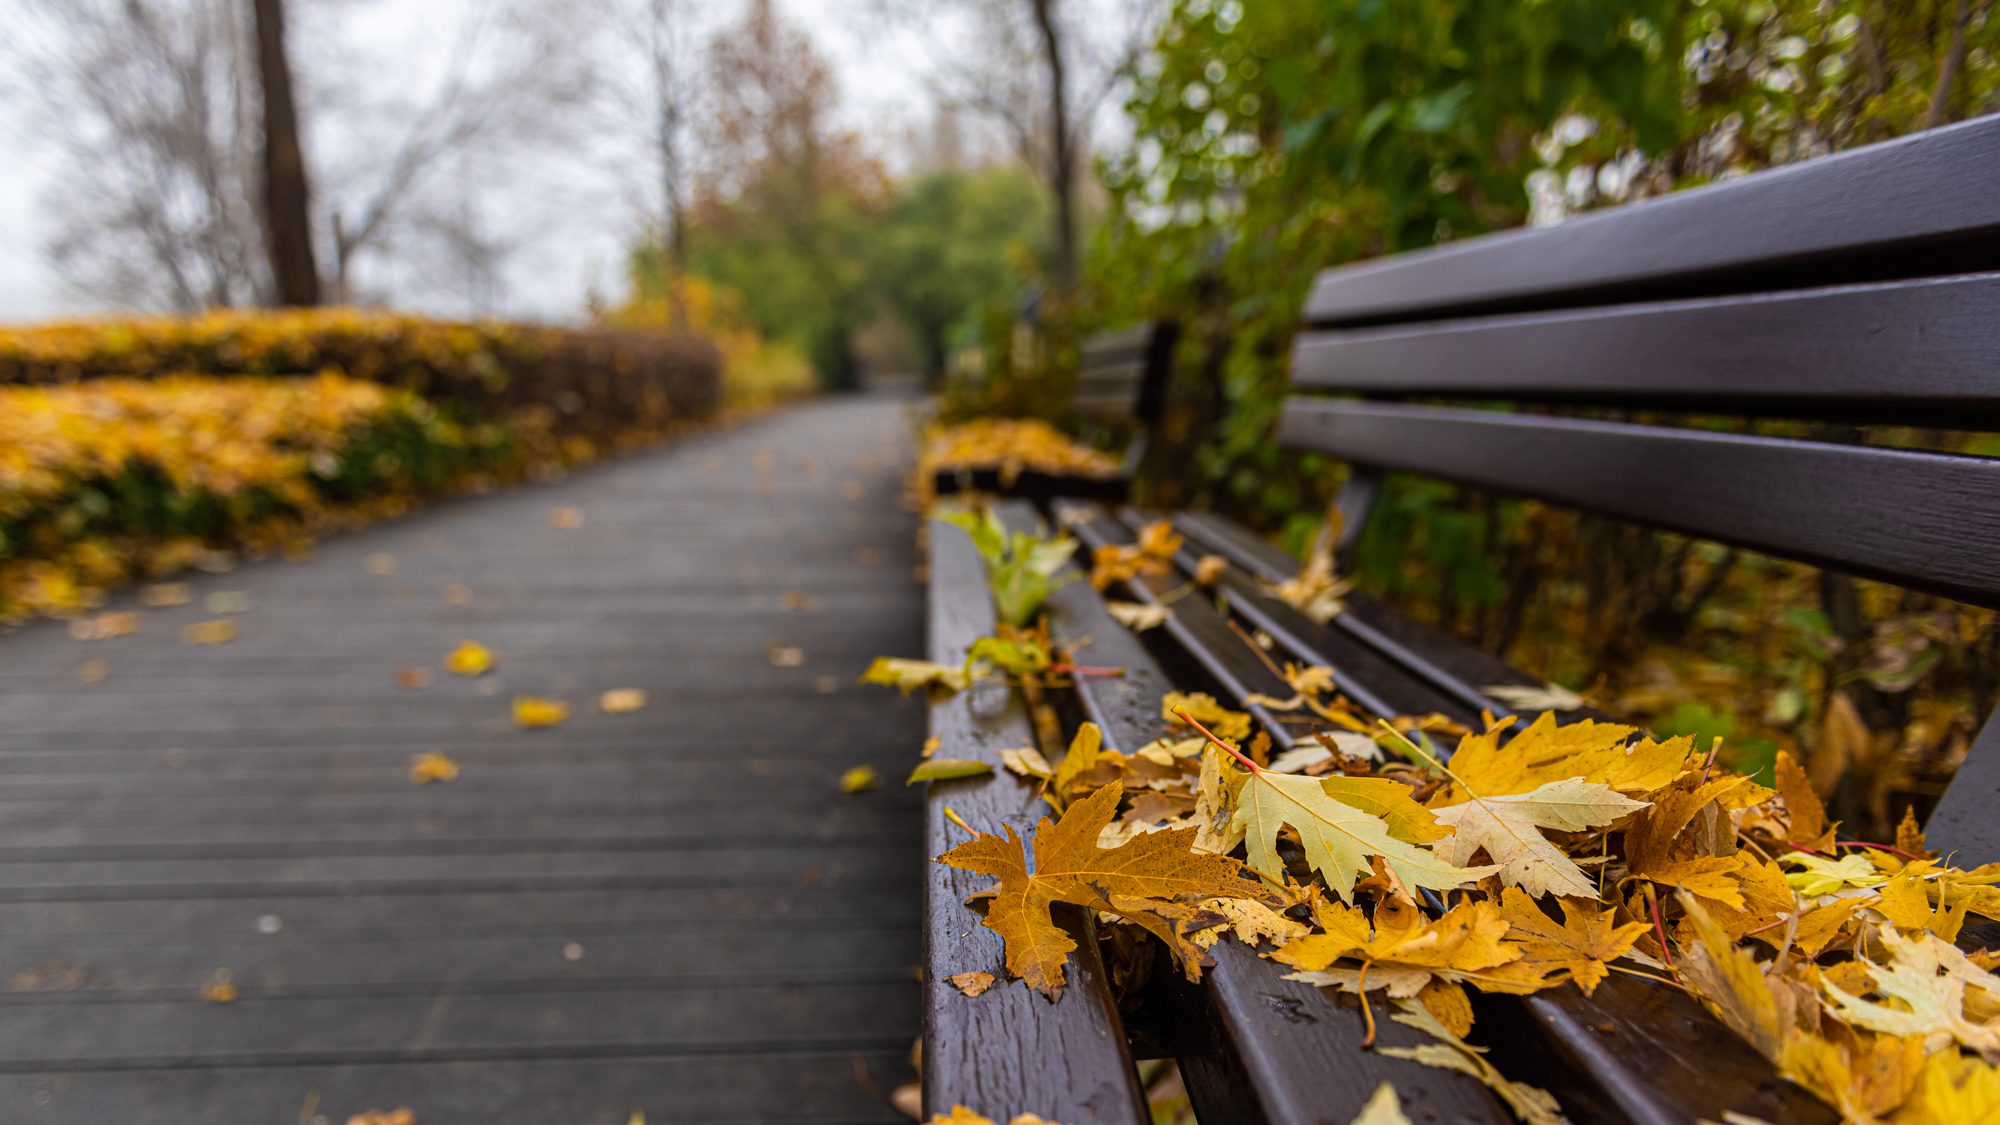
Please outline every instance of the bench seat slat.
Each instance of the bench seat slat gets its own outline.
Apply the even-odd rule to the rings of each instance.
[[[1417,473],[1526,496],[1733,544],[1992,607],[2000,598],[2000,460],[1614,423],[1456,409],[1292,398],[1280,426],[1282,442],[1362,464]]]
[[[963,900],[991,880],[929,861],[967,837],[943,815],[947,805],[985,832],[1010,822],[1025,835],[1046,809],[1032,788],[1001,767],[991,776],[932,784],[927,795],[925,828],[925,1033],[922,1064],[926,1112],[944,1112],[957,1103],[1001,1120],[1027,1111],[1054,1121],[1137,1125],[1149,1119],[1087,915],[1077,908],[1059,907],[1055,917],[1079,944],[1067,967],[1068,985],[1053,1005],[1021,983],[1005,979],[1002,941]],[[992,633],[995,623],[982,562],[963,531],[943,522],[931,522],[930,658],[941,663],[958,664],[972,640]],[[1017,693],[998,681],[986,681],[931,706],[930,732],[941,740],[940,755],[987,760],[999,767],[999,750],[1033,744],[1032,726]],[[1001,980],[979,998],[965,997],[945,978],[967,970],[992,972]]]
[[[1253,1125],[1350,1120],[1384,1080],[1393,1083],[1413,1120],[1502,1123],[1512,1118],[1486,1090],[1470,1077],[1362,1050],[1364,1028],[1358,1006],[1303,983],[1283,980],[1284,968],[1229,939],[1211,950],[1216,962],[1196,985],[1180,980],[1177,970],[1161,965],[1154,973],[1175,978],[1164,988],[1173,1011],[1163,1028],[1172,1034],[1181,1071],[1204,1125]],[[1081,679],[1076,690],[1084,717],[1100,725],[1109,746],[1130,752],[1162,734],[1161,697],[1173,684],[1140,641],[1114,620],[1086,581],[1073,581],[1050,598],[1049,621],[1057,644],[1078,644],[1080,662],[1124,668],[1123,677]],[[1427,1040],[1421,1033],[1381,1017],[1379,1039],[1384,1045],[1417,1045]],[[1008,505],[1001,509],[1010,528],[1027,531],[1037,522],[1026,506]]]
[[[1685,410],[1807,418],[1851,418],[1877,424],[1932,421],[1964,428],[2000,422],[2000,332],[2000,273],[1725,298],[1653,303],[1302,334],[1294,348],[1295,387],[1399,395],[1437,395],[1649,405]]]
[[[1994,115],[1710,186],[1576,217],[1557,225],[1498,234],[1321,273],[1306,304],[1307,320],[1317,323],[1408,317],[1478,306],[1573,303],[1579,293],[1599,304],[1608,291],[1633,291],[1661,281],[1820,263],[1799,272],[1826,274],[1826,261],[1971,240],[2000,230],[2000,115]]]
[[[1718,1118],[1729,1109],[1776,1121],[1830,1124],[1837,1115],[1800,1088],[1780,1080],[1755,1051],[1723,1049],[1733,1037],[1687,994],[1615,974],[1592,999],[1571,988],[1558,988],[1524,997],[1482,996],[1479,1007],[1485,1041],[1514,1078],[1549,1087],[1563,1101],[1573,1120],[1642,1122],[1650,1125]],[[1512,670],[1500,680],[1483,679],[1497,660],[1457,642],[1430,647],[1419,630],[1398,630],[1398,642],[1426,646],[1421,654],[1433,663],[1492,683],[1527,679]],[[1130,542],[1143,515],[1130,512],[1121,524],[1099,518],[1076,526],[1087,543]],[[1188,654],[1202,666],[1233,666],[1256,659],[1225,625],[1224,632],[1199,631],[1236,651]],[[1187,580],[1184,572],[1127,584],[1168,589]],[[1213,605],[1188,597],[1175,603],[1177,618],[1185,610],[1215,615]],[[1294,631],[1326,641],[1335,631],[1307,622]],[[1448,710],[1451,701],[1440,692],[1421,710]],[[1314,647],[1276,656],[1315,660]],[[1211,516],[1201,518],[1208,526],[1222,522]],[[1241,708],[1240,696],[1224,702]]]

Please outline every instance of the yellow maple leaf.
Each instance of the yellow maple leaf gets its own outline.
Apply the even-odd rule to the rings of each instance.
[[[1354,795],[1397,818],[1404,830],[1437,838],[1436,822],[1425,823],[1396,804],[1398,800],[1415,809],[1406,787],[1390,779],[1358,779],[1379,783],[1372,786],[1351,784],[1357,779],[1327,779],[1257,770],[1244,779],[1236,796],[1234,826],[1244,830],[1250,866],[1274,880],[1283,878],[1284,865],[1275,848],[1279,831],[1287,826],[1298,834],[1308,862],[1343,900],[1351,902],[1355,878],[1372,872],[1370,857],[1378,857],[1406,887],[1448,890],[1472,882],[1496,869],[1464,867],[1464,856],[1453,858],[1399,839],[1388,820],[1367,809],[1344,802],[1343,795]],[[1391,790],[1402,790],[1402,796],[1391,796]]]
[[[522,728],[535,728],[556,725],[566,721],[570,712],[567,702],[543,698],[522,696],[513,698],[512,707],[513,721]]]
[[[1226,708],[1210,694],[1199,692],[1166,692],[1162,699],[1161,714],[1170,724],[1186,728],[1190,725],[1176,712],[1185,712],[1187,716],[1225,740],[1238,741],[1248,738],[1251,732],[1251,717],[1246,713]]]
[[[1174,554],[1181,548],[1182,538],[1167,521],[1156,521],[1141,529],[1136,542],[1131,545],[1106,544],[1095,549],[1090,580],[1093,588],[1101,591],[1118,582],[1142,575],[1161,575],[1170,571]]]
[[[1825,851],[1833,846],[1837,826],[1828,819],[1824,805],[1811,783],[1808,774],[1787,751],[1779,750],[1774,768],[1776,790],[1788,816],[1787,834],[1789,843],[1795,848]]]
[[[1501,746],[1510,724],[1501,722],[1462,739],[1451,760],[1452,773],[1473,791],[1487,797],[1529,792],[1548,782],[1575,779],[1602,784],[1623,793],[1648,794],[1672,781],[1694,749],[1691,737],[1657,742],[1646,738],[1627,747],[1637,728],[1587,719],[1559,725],[1554,714],[1547,711]]]
[[[1290,941],[1271,954],[1273,959],[1299,970],[1287,977],[1351,992],[1384,989],[1393,998],[1413,998],[1434,979],[1494,986],[1498,991],[1522,991],[1522,974],[1494,972],[1522,958],[1521,950],[1502,941],[1509,928],[1496,903],[1487,899],[1466,899],[1435,920],[1425,917],[1409,899],[1393,898],[1379,903],[1372,915],[1337,902],[1315,903],[1314,917],[1321,931]],[[1351,967],[1338,964],[1344,960],[1357,963]]]
[[[491,650],[476,642],[464,639],[444,658],[443,665],[448,672],[467,677],[477,677],[494,667],[494,656]]]
[[[1609,963],[1625,953],[1648,927],[1643,920],[1614,925],[1615,910],[1599,911],[1594,903],[1571,899],[1558,899],[1564,917],[1560,923],[1546,915],[1533,899],[1515,887],[1504,888],[1500,912],[1509,925],[1505,940],[1522,951],[1520,963],[1546,972],[1565,972],[1587,996],[1609,975]]]
[[[411,783],[421,785],[436,782],[451,782],[459,776],[460,768],[452,759],[441,753],[425,752],[413,756],[410,771]]]
[[[1868,990],[1875,998],[1849,993],[1830,980],[1824,981],[1825,997],[1833,1014],[1851,1025],[1902,1038],[1921,1037],[1929,1051],[1940,1051],[1954,1042],[1981,1053],[1989,1064],[2000,1060],[2000,1025],[1967,1018],[1968,991],[1985,992],[1985,1004],[2000,999],[2000,978],[1972,963],[1961,950],[1929,933],[1907,938],[1892,927],[1880,927],[1875,933],[1888,955],[1887,963],[1866,956],[1861,960],[1872,982]]]
[[[1098,834],[1110,823],[1121,798],[1121,786],[1111,783],[1071,806],[1058,822],[1043,817],[1031,837],[1034,861],[1030,871],[1025,843],[1010,824],[1002,836],[983,832],[938,857],[938,862],[998,879],[997,884],[975,896],[990,900],[983,925],[1002,936],[1008,970],[1053,1000],[1064,984],[1064,963],[1075,941],[1051,919],[1050,908],[1059,901],[1113,913],[1154,933],[1180,958],[1190,977],[1198,977],[1202,953],[1183,933],[1198,911],[1198,901],[1213,898],[1252,898],[1274,903],[1281,901],[1256,882],[1236,859],[1192,851],[1193,828],[1173,829],[1139,835],[1111,849],[1097,847]]]
[[[1545,829],[1569,832],[1608,825],[1646,806],[1646,802],[1625,797],[1605,784],[1573,779],[1547,782],[1528,792],[1495,796],[1475,796],[1461,804],[1432,809],[1439,821],[1455,831],[1433,847],[1447,862],[1464,865],[1482,848],[1497,866],[1499,879],[1537,896],[1552,893],[1568,897],[1597,898],[1597,888],[1584,871],[1541,832]]]
[[[1895,1125],[2000,1125],[2000,1069],[1954,1052],[1941,1052],[1927,1056],[1913,1097],[1892,1119]]]

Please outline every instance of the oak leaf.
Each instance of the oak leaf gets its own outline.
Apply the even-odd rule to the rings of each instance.
[[[1538,897],[1547,894],[1597,899],[1598,889],[1579,867],[1542,833],[1542,828],[1568,832],[1605,826],[1647,805],[1617,793],[1608,784],[1572,779],[1548,782],[1526,793],[1473,798],[1465,803],[1433,809],[1438,821],[1456,830],[1433,847],[1449,863],[1465,865],[1481,848],[1496,863],[1499,878]]]
[[[998,884],[973,896],[990,900],[983,925],[1002,936],[1008,970],[1053,1000],[1064,984],[1064,962],[1076,943],[1049,915],[1054,903],[1069,903],[1112,913],[1149,930],[1179,956],[1191,977],[1198,977],[1202,953],[1182,932],[1198,909],[1194,904],[1210,898],[1250,898],[1276,903],[1278,899],[1250,877],[1238,860],[1192,851],[1193,828],[1173,829],[1139,835],[1112,849],[1097,847],[1098,834],[1110,823],[1120,800],[1122,787],[1110,783],[1070,807],[1057,822],[1044,816],[1027,842],[1009,824],[1003,836],[983,832],[938,857],[938,862],[995,878]],[[1033,847],[1032,869],[1025,848]]]

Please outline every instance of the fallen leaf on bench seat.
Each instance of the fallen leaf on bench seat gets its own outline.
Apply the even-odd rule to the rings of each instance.
[[[1386,1057],[1407,1059],[1429,1066],[1461,1072],[1479,1080],[1505,1102],[1525,1125],[1570,1125],[1554,1097],[1541,1088],[1508,1080],[1485,1056],[1484,1052],[1455,1035],[1416,1001],[1399,1001],[1400,1010],[1392,1019],[1430,1035],[1438,1042],[1412,1047],[1379,1047],[1376,1052]]]
[[[1395,1090],[1389,1083],[1383,1082],[1349,1125],[1411,1125],[1410,1119],[1405,1114]]]
[[[1166,692],[1162,699],[1162,717],[1171,723],[1187,728],[1188,724],[1175,712],[1185,711],[1187,716],[1222,738],[1237,741],[1248,738],[1251,731],[1250,714],[1225,708],[1211,695],[1201,692]]]
[[[1107,611],[1118,622],[1134,632],[1142,632],[1162,625],[1173,617],[1171,607],[1159,604],[1149,604],[1116,600],[1106,600],[1104,604]]]
[[[1143,575],[1163,575],[1171,572],[1173,559],[1183,541],[1170,522],[1162,520],[1151,523],[1140,530],[1136,543],[1129,545],[1106,544],[1097,548],[1093,554],[1090,581],[1094,589],[1101,591],[1116,583]]]
[[[938,862],[998,879],[998,883],[972,896],[989,902],[983,925],[1002,936],[1008,970],[1052,1000],[1061,994],[1066,959],[1076,943],[1050,916],[1051,906],[1060,902],[1110,912],[1153,933],[1176,955],[1191,979],[1198,979],[1204,955],[1185,933],[1200,913],[1199,901],[1215,898],[1251,898],[1275,905],[1283,900],[1259,884],[1236,859],[1191,851],[1192,827],[1138,835],[1114,848],[1099,848],[1095,841],[1117,811],[1123,788],[1114,782],[1069,807],[1058,822],[1042,817],[1028,842],[1007,824],[1004,836],[984,832],[938,857]],[[1034,860],[1031,873],[1025,849],[1032,843]]]
[[[933,1115],[925,1125],[998,1125],[993,1119],[976,1113],[961,1105],[954,1105],[949,1114],[941,1113]],[[1005,1125],[1059,1125],[1059,1123],[1047,1120],[1034,1114],[1023,1113],[1010,1117]]]
[[[1052,776],[1052,767],[1038,749],[1031,747],[1004,748],[998,753],[1003,765],[1012,772],[1021,776],[1047,780]]]
[[[888,657],[877,657],[859,679],[860,683],[897,687],[905,695],[919,688],[930,688],[935,693],[948,694],[963,690],[970,682],[970,675],[966,668],[949,666],[927,661]]]
[[[1462,867],[1466,855],[1441,856],[1416,844],[1439,837],[1433,816],[1409,796],[1410,788],[1395,780],[1366,778],[1320,778],[1260,771],[1247,776],[1238,795],[1235,824],[1244,830],[1250,866],[1274,880],[1283,878],[1284,865],[1275,847],[1279,830],[1288,826],[1298,833],[1308,862],[1343,900],[1351,903],[1356,876],[1371,873],[1369,857],[1378,855],[1404,885],[1448,891],[1496,871],[1494,867]]]
[[[1648,927],[1644,921],[1613,925],[1616,909],[1598,910],[1595,905],[1567,899],[1558,900],[1564,917],[1560,924],[1545,914],[1532,898],[1516,887],[1504,889],[1501,906],[1502,916],[1508,923],[1507,942],[1521,950],[1523,963],[1566,973],[1587,996],[1609,975],[1609,963],[1625,953]]]
[[[1595,883],[1540,830],[1546,829],[1569,832],[1608,825],[1626,815],[1646,807],[1648,803],[1627,798],[1605,784],[1572,779],[1547,783],[1525,794],[1473,797],[1464,803],[1432,809],[1438,820],[1456,830],[1433,847],[1448,862],[1464,865],[1482,847],[1497,866],[1499,878],[1538,897],[1549,894],[1594,899],[1599,896]]]
[[[1543,712],[1573,711],[1584,707],[1587,702],[1582,695],[1552,683],[1538,685],[1503,684],[1482,686],[1478,689],[1490,698],[1522,711]]]
[[[990,763],[971,759],[939,758],[933,757],[916,766],[906,780],[906,786],[924,782],[959,779],[990,774],[994,767]]]
[[[964,972],[947,977],[948,982],[968,997],[976,998],[991,988],[997,979],[994,974],[986,972]]]
[[[1686,736],[1659,741],[1644,739],[1632,744],[1637,728],[1587,719],[1559,726],[1553,713],[1544,713],[1502,745],[1501,740],[1512,724],[1509,720],[1462,738],[1449,764],[1456,785],[1487,797],[1525,793],[1547,783],[1573,779],[1599,783],[1625,794],[1649,795],[1674,781],[1695,749],[1692,737]]]

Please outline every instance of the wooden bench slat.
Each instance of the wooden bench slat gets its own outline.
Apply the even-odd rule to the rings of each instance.
[[[1797,1086],[1779,1080],[1766,1062],[1752,1050],[1718,1051],[1732,1036],[1691,997],[1666,987],[1615,975],[1590,999],[1574,988],[1559,988],[1519,998],[1495,996],[1481,998],[1480,1017],[1497,1058],[1512,1056],[1512,1076],[1552,1089],[1577,1121],[1618,1120],[1662,1124],[1714,1118],[1731,1109],[1776,1121],[1809,1123],[1832,1122],[1837,1115]],[[1238,667],[1261,663],[1225,625],[1221,634],[1207,627],[1173,636],[1211,638],[1235,651],[1188,654],[1203,667]],[[1123,524],[1100,518],[1075,525],[1088,543],[1128,542],[1143,517],[1133,512]],[[1421,654],[1431,662],[1474,674],[1494,658],[1456,644],[1472,657],[1431,648]],[[1146,578],[1126,585],[1139,595],[1141,586],[1168,590],[1187,580],[1184,574]],[[1186,598],[1175,603],[1177,619],[1188,609],[1215,616],[1214,607],[1201,598]],[[1232,707],[1244,702],[1224,680],[1217,681]],[[1447,709],[1449,700],[1441,694],[1417,711]],[[1313,647],[1277,656],[1315,660]],[[1322,639],[1334,631],[1307,623],[1295,632],[1321,629]],[[1398,641],[1423,643],[1407,632]]]
[[[929,861],[967,837],[943,815],[947,805],[984,832],[1012,822],[1025,836],[1047,809],[1033,789],[1000,766],[999,750],[1034,744],[1032,726],[1018,694],[1002,682],[985,681],[931,706],[931,730],[947,756],[988,760],[997,766],[994,775],[932,784],[927,795],[925,826],[925,1029],[922,1066],[926,1112],[945,1112],[956,1103],[1001,1120],[1028,1111],[1054,1121],[1138,1125],[1149,1119],[1088,916],[1078,908],[1058,907],[1055,917],[1079,944],[1067,967],[1068,985],[1053,1005],[1018,981],[1006,979],[1001,940],[963,900],[991,880]],[[963,531],[940,521],[931,521],[930,653],[936,662],[957,664],[972,641],[993,632],[994,620],[983,563]],[[1000,981],[979,998],[965,997],[945,978],[967,970],[993,972]]]
[[[1204,1125],[1350,1120],[1384,1080],[1394,1084],[1408,1113],[1418,1120],[1500,1123],[1512,1118],[1480,1084],[1464,1075],[1369,1053],[1360,1046],[1365,1032],[1358,1006],[1303,983],[1283,980],[1284,968],[1231,939],[1213,948],[1214,962],[1197,985],[1180,980],[1176,970],[1162,966],[1155,972],[1176,978],[1164,990],[1174,1010],[1162,1029],[1173,1035],[1175,1056]],[[1085,717],[1103,729],[1106,745],[1130,752],[1162,734],[1161,699],[1173,684],[1140,641],[1112,618],[1087,582],[1072,581],[1050,597],[1049,620],[1057,644],[1079,644],[1080,662],[1124,668],[1124,676],[1079,679],[1076,692]],[[1383,1045],[1418,1045],[1426,1036],[1382,1017],[1378,1024]],[[1026,505],[1005,505],[1002,518],[1015,530],[1031,530],[1037,521]]]
[[[1453,395],[1659,406],[1682,410],[1795,417],[1851,418],[1877,424],[1926,421],[1964,428],[2000,426],[2000,332],[2000,273],[1725,298],[1653,303],[1302,334],[1294,347],[1293,379],[1296,387],[1400,395]]]
[[[1589,293],[1592,304],[1666,280],[1797,266],[1793,284],[1826,284],[1830,259],[1931,247],[1947,241],[1989,263],[1933,272],[1958,272],[1993,267],[1991,237],[2000,227],[2000,116],[1990,116],[1706,187],[1577,217],[1553,226],[1510,232],[1324,272],[1316,280],[1305,310],[1314,323],[1354,322],[1502,305],[1577,303],[1575,295]]]
[[[1279,427],[1285,444],[1380,468],[1409,471],[1551,502],[1742,546],[1991,607],[2000,603],[2000,460],[1603,422],[1444,408],[1291,399]]]

